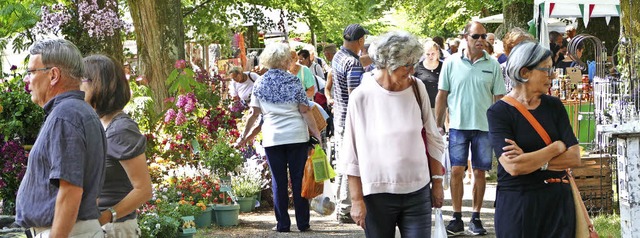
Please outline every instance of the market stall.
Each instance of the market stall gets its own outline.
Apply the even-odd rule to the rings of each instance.
[[[608,24],[611,17],[618,17],[620,14],[620,0],[534,0],[534,17],[537,30],[537,37],[542,45],[549,45],[549,23],[551,18],[581,18],[585,26],[588,26],[589,20],[590,18],[599,17],[605,17]]]

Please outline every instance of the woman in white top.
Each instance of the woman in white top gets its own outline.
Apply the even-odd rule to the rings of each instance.
[[[441,162],[444,149],[444,143],[437,129],[424,84],[413,76],[414,68],[423,53],[422,46],[415,37],[405,32],[389,32],[370,46],[369,52],[376,69],[364,75],[361,84],[351,93],[348,105],[342,155],[344,166],[340,166],[349,177],[350,192],[352,201],[351,216],[358,225],[364,228],[367,237],[395,237],[396,224],[403,237],[430,237],[431,225],[431,207],[441,207],[443,202],[442,177],[444,170]],[[424,128],[427,148],[420,134]],[[413,87],[417,88],[418,94],[414,93]],[[424,149],[428,149],[428,157]]]
[[[269,69],[264,75],[255,82],[250,104],[252,111],[245,130],[251,130],[260,114],[263,118],[262,131],[263,139],[262,144],[265,150],[272,177],[272,188],[277,226],[273,229],[279,232],[289,232],[291,223],[288,212],[289,205],[287,167],[291,180],[296,220],[296,224],[299,231],[306,231],[310,230],[309,221],[309,201],[301,197],[302,181],[303,174],[309,148],[309,130],[315,138],[321,138],[309,109],[310,105],[307,99],[300,80],[294,75],[288,72],[291,60],[290,49],[287,44],[277,43],[268,45],[260,56],[260,63]],[[237,144],[241,145],[245,143],[251,133],[244,133]]]

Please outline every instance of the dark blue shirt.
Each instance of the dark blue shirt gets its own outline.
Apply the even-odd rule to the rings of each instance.
[[[346,116],[349,94],[349,90],[353,90],[360,84],[361,76],[364,72],[364,69],[359,60],[359,56],[356,54],[343,47],[335,55],[331,63],[333,79],[333,95],[335,100],[334,111],[334,123],[338,129],[337,133],[342,133]]]
[[[523,115],[514,107],[501,100],[499,100],[488,109],[487,114],[489,125],[489,133],[493,148],[496,156],[500,156],[504,152],[502,148],[508,144],[503,140],[507,138],[515,141],[520,148],[526,153],[536,151],[545,147],[547,145]],[[539,122],[549,135],[552,141],[562,140],[568,148],[579,143],[574,134],[566,111],[562,103],[558,98],[547,95],[542,95],[540,105],[535,109],[529,111]],[[499,189],[517,189],[521,190],[534,189],[544,186],[543,180],[550,178],[562,178],[567,172],[561,171],[537,170],[529,174],[516,176],[512,176],[498,163],[498,185]]]
[[[23,227],[51,227],[53,222],[56,200],[59,188],[59,180],[64,180],[72,184],[83,188],[82,200],[79,206],[77,221],[96,219],[100,216],[96,200],[103,184],[106,147],[105,134],[98,116],[92,107],[84,101],[84,93],[80,91],[70,91],[57,95],[44,105],[46,118],[33,147],[29,155],[27,171],[18,190],[16,208],[16,223]]]

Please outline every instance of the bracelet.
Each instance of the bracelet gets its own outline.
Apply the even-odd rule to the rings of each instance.
[[[108,209],[111,213],[112,217],[111,219],[111,223],[115,223],[117,219],[117,212],[111,207],[108,208]]]
[[[544,171],[548,169],[549,163],[547,162],[541,167],[541,171]]]
[[[431,176],[431,178],[432,180],[437,179],[444,179],[444,175],[435,175]]]

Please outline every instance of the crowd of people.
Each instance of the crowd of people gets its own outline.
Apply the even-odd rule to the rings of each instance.
[[[269,43],[259,56],[259,64],[268,70],[259,73],[236,66],[229,70],[229,96],[247,107],[246,128],[234,146],[244,145],[260,132],[272,178],[272,188],[277,232],[290,232],[292,223],[288,213],[289,190],[291,186],[297,229],[302,232],[311,230],[309,201],[301,196],[303,173],[311,142],[316,141],[334,156],[336,169],[335,218],[340,223],[354,223],[363,228],[367,237],[393,237],[397,227],[403,237],[430,237],[432,207],[442,208],[444,196],[445,153],[449,154],[453,218],[445,228],[450,236],[464,234],[483,235],[487,233],[480,218],[486,184],[486,172],[492,169],[494,155],[498,160],[498,183],[494,229],[498,237],[573,237],[575,214],[571,192],[564,170],[579,164],[579,149],[560,99],[546,95],[555,75],[554,65],[566,63],[558,40],[549,49],[534,42],[533,36],[518,28],[511,29],[502,39],[501,52],[494,52],[495,38],[480,22],[468,22],[458,38],[445,42],[441,36],[422,41],[407,32],[391,31],[366,41],[370,32],[358,23],[344,27],[342,46],[330,44],[323,47],[323,60],[312,45],[296,51],[287,43]],[[106,56],[95,55],[82,58],[77,48],[67,40],[45,40],[33,44],[25,81],[31,89],[32,101],[45,109],[47,117],[29,158],[29,166],[18,193],[16,222],[27,229],[28,237],[103,237],[105,230],[108,237],[139,237],[135,210],[151,197],[151,183],[145,157],[146,140],[133,120],[121,110],[131,97],[123,66]],[[473,190],[472,212],[466,227],[462,217],[462,198],[466,171],[470,171]],[[551,143],[538,138],[529,121],[514,107],[522,103],[549,134]],[[314,106],[325,113],[330,125],[323,131],[318,130],[311,111]]]

